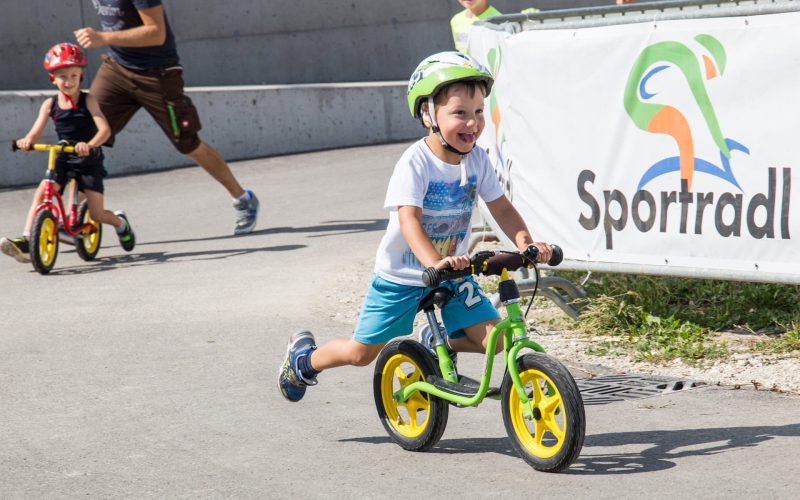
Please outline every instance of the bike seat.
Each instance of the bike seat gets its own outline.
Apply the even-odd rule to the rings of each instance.
[[[452,297],[452,293],[450,289],[446,287],[438,287],[428,294],[420,303],[417,309],[417,312],[424,311],[431,309],[435,306],[441,309],[450,299]]]

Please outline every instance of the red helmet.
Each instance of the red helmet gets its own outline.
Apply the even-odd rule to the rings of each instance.
[[[61,43],[52,47],[45,56],[43,64],[45,70],[51,72],[59,68],[76,66],[84,68],[87,64],[87,59],[82,49],[77,45],[70,43]]]

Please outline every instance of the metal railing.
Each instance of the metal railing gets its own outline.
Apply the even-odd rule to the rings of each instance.
[[[535,13],[502,15],[489,18],[481,22],[484,26],[513,33],[525,30],[554,29],[573,29],[659,21],[695,19],[715,17],[731,17],[783,13],[800,11],[800,0],[734,0],[730,1],[710,0],[670,0],[658,2],[645,2],[630,4],[543,11]]]

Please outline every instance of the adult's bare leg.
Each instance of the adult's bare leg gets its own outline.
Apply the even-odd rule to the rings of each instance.
[[[187,155],[199,165],[216,180],[228,191],[232,198],[239,198],[244,194],[244,190],[235,177],[227,163],[222,157],[214,148],[203,142],[201,142],[199,146]]]

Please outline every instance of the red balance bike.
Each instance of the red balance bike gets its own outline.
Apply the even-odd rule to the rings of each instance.
[[[55,162],[57,153],[75,154],[74,148],[65,144],[50,145],[46,144],[33,144],[31,150],[49,152],[45,189],[41,203],[36,208],[30,238],[30,250],[32,266],[41,274],[47,274],[54,268],[59,246],[59,226],[62,226],[65,233],[74,238],[74,244],[79,257],[86,261],[94,260],[100,248],[102,236],[102,225],[90,218],[87,201],[78,204],[78,189],[72,189],[72,202],[67,220],[61,195],[55,188],[56,175]],[[74,182],[74,174],[69,171],[67,184]],[[20,150],[14,141],[12,151]],[[97,154],[97,150],[93,150],[92,154]]]

